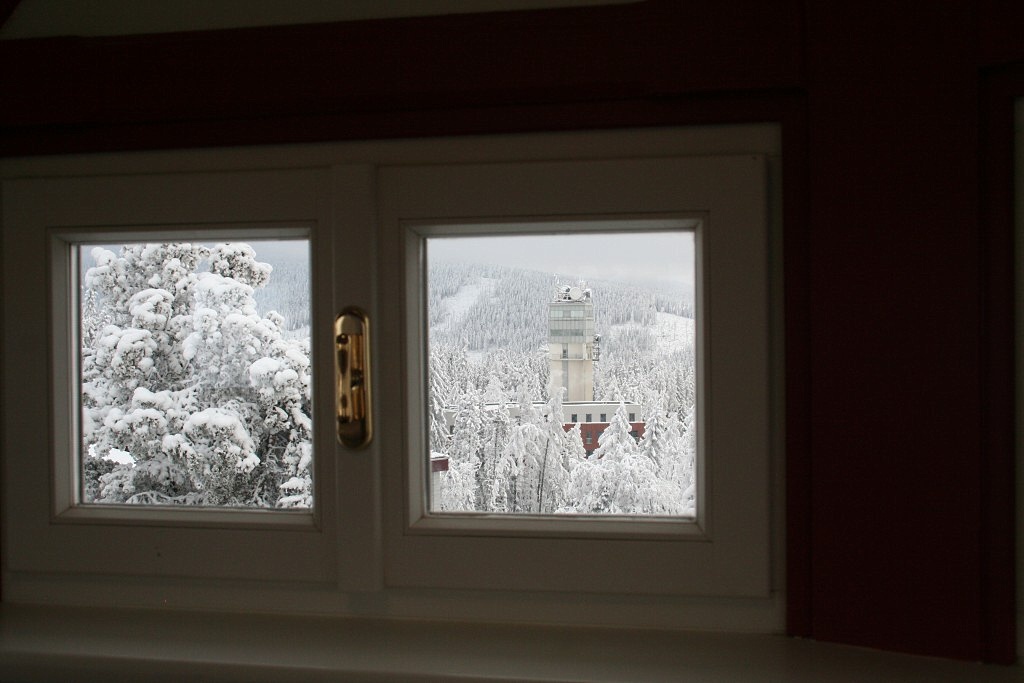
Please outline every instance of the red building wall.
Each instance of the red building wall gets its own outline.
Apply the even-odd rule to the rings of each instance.
[[[599,445],[599,438],[602,432],[609,426],[610,422],[598,422],[594,423],[579,423],[581,439],[589,456]],[[630,424],[632,433],[637,440],[643,437],[645,424],[642,422],[634,422]],[[564,429],[568,432],[575,426],[572,422],[564,425]],[[588,443],[588,436],[590,440]]]

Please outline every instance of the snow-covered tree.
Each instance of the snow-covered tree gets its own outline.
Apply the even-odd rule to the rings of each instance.
[[[607,457],[617,460],[633,455],[637,450],[637,444],[631,433],[632,429],[625,403],[620,400],[619,404],[608,426],[599,437],[598,446],[590,457],[596,461]]]
[[[83,394],[83,494],[87,502],[118,503],[194,504],[244,507],[307,506],[312,503],[309,341],[284,338],[282,317],[273,312],[260,316],[252,292],[268,283],[272,267],[257,260],[249,244],[220,244],[210,248],[196,244],[133,244],[114,252],[99,247],[92,250],[95,265],[86,272],[83,314],[82,360]]]
[[[663,413],[658,405],[646,422],[644,435],[639,445],[638,455],[645,458],[644,465],[651,462],[655,477],[646,505],[652,514],[679,515],[688,515],[694,512],[693,498],[694,444],[687,442],[683,432],[683,426],[674,413]]]
[[[623,486],[630,488],[630,484],[622,479],[632,474],[624,469],[624,462],[632,460],[638,448],[630,433],[631,429],[624,403],[620,403],[610,423],[599,437],[599,444],[589,458],[574,469],[567,498],[570,506],[576,511],[582,513],[628,513],[633,504]]]
[[[545,513],[557,512],[564,505],[572,469],[587,456],[576,424],[575,431],[566,432],[563,426],[565,421],[561,392],[556,392],[549,400],[543,412],[539,417],[541,421],[540,430],[543,448],[540,458],[540,471],[537,477],[537,505],[536,512]]]
[[[567,504],[576,511],[585,513],[650,514],[656,515],[679,514],[683,507],[678,482],[669,481],[659,476],[658,466],[646,450],[639,448],[631,435],[626,406],[621,401],[610,424],[601,436],[598,447],[590,457],[573,470]]]
[[[487,438],[487,417],[481,394],[470,386],[456,408],[449,447],[445,454],[449,456],[449,470],[441,475],[440,498],[440,510],[482,510],[484,477],[481,473],[483,460],[484,444]],[[470,506],[464,507],[465,501],[472,501]]]

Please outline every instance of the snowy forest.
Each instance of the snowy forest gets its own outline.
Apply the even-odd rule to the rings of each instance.
[[[308,254],[259,258],[252,244],[137,244],[80,248],[81,496],[85,503],[278,508],[305,508],[313,505],[313,471]],[[620,404],[589,456],[577,426],[567,430],[561,394],[548,395],[548,307],[558,275],[523,268],[477,264],[431,263],[428,272],[430,454],[448,456],[448,471],[442,472],[433,510],[511,513],[693,515],[695,510],[696,374],[692,301],[679,287],[590,278],[601,358],[594,366],[594,400]],[[632,434],[625,403],[638,404],[645,431],[638,441]]]
[[[240,244],[133,244],[115,248],[83,247],[80,298],[82,465],[82,501],[89,503],[281,508],[312,506],[312,443],[311,434],[308,258],[283,264],[278,270],[257,259],[252,245]],[[277,277],[281,286],[267,287]]]
[[[692,303],[679,289],[592,279],[586,283],[593,293],[596,332],[601,336],[600,361],[595,364],[594,399],[621,404],[588,458],[577,426],[567,431],[561,395],[548,395],[548,306],[560,276],[545,272],[497,265],[438,263],[428,267],[430,442],[432,453],[449,457],[449,470],[441,473],[439,499],[431,502],[435,511],[526,513],[695,515],[696,373]],[[646,428],[639,442],[633,439],[624,402],[639,403]]]

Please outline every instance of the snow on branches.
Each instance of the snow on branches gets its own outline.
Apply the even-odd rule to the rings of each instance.
[[[83,500],[91,503],[193,504],[238,507],[309,507],[312,500],[309,340],[286,338],[283,317],[273,311],[261,316],[253,292],[269,283],[272,267],[259,261],[248,244],[176,244],[127,244],[116,253],[99,247],[91,250],[95,265],[85,273],[81,327],[82,339]]]

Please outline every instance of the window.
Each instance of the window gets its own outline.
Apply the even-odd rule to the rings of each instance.
[[[778,574],[773,573],[771,434],[768,428],[772,363],[769,326],[768,198],[779,139],[770,125],[732,129],[635,131],[509,138],[361,143],[307,147],[3,161],[3,286],[5,291],[3,357],[5,600],[101,605],[116,595],[119,605],[359,614],[375,616],[483,618],[500,603],[509,621],[591,623],[596,618],[633,626],[738,626],[771,630],[779,626]],[[433,324],[424,281],[428,242],[441,237],[643,232],[655,229],[693,231],[698,289],[694,302],[700,340],[696,356],[698,408],[713,416],[698,444],[697,508],[693,517],[612,518],[432,514],[430,486],[452,468],[442,457],[430,458],[432,436],[442,442],[456,435],[442,414],[431,434],[426,340]],[[296,239],[309,241],[310,436],[313,451],[310,507],[240,507],[80,504],[88,478],[78,471],[82,427],[76,362],[82,339],[73,265],[80,245],[248,243]],[[336,440],[334,316],[348,305],[367,311],[371,327],[374,439],[364,450],[348,450]],[[558,318],[538,313],[543,332],[555,339],[556,362],[616,362],[611,337],[576,355],[569,337],[599,335],[588,307],[569,300]],[[600,447],[592,417],[612,418],[615,410],[597,403],[569,414],[588,451]],[[274,380],[257,372],[245,390],[258,401],[260,379]],[[641,408],[630,406],[630,424],[643,417]]]
[[[310,402],[309,253],[307,240],[251,240],[221,243],[163,242],[104,244],[70,243],[72,261],[77,263],[77,320],[80,427],[77,501],[83,504],[176,505],[279,509],[312,507],[313,448]]]
[[[319,197],[325,176],[322,171],[299,169],[276,171],[195,172],[186,174],[49,178],[3,183],[11,201],[4,205],[5,291],[24,288],[38,314],[22,316],[19,334],[4,339],[5,351],[22,359],[4,368],[6,402],[14,401],[51,422],[16,420],[5,410],[5,432],[23,449],[37,456],[8,460],[16,486],[9,487],[4,520],[9,524],[12,567],[28,575],[52,566],[49,559],[58,553],[63,571],[108,575],[223,577],[256,581],[290,571],[297,581],[326,581],[338,575],[329,562],[343,535],[322,530],[324,509],[336,506],[335,489],[313,483],[315,507],[290,510],[230,509],[189,506],[80,504],[90,482],[80,475],[78,456],[91,456],[78,435],[93,432],[101,416],[80,413],[79,351],[92,332],[81,327],[80,304],[88,320],[90,303],[77,295],[75,262],[83,245],[237,242],[255,239],[309,239],[313,280],[322,279],[336,267],[329,256],[332,235],[319,227]],[[116,318],[104,335],[118,337],[117,343],[92,345],[126,353],[122,369],[144,372],[151,361],[156,373],[171,374],[135,345],[141,337],[128,319]],[[128,312],[100,309],[100,315],[148,317],[155,325],[165,301],[154,278],[152,293],[135,292]],[[140,413],[160,413],[160,388],[136,386],[110,383],[107,390],[123,394],[126,414],[134,398]],[[318,283],[312,287],[312,339],[330,332],[317,313],[330,309],[331,290]],[[319,381],[313,372],[312,405],[331,405],[331,381]],[[162,274],[180,281],[189,269],[186,258],[170,259]],[[315,443],[329,445],[328,414],[313,421]],[[330,353],[321,342],[312,355],[313,364],[329,367]],[[334,465],[329,458],[316,464],[317,478],[334,478]],[[132,450],[107,440],[106,456]],[[102,418],[115,432],[119,427],[110,412]],[[269,555],[257,547],[263,542],[280,551]],[[26,251],[13,255],[6,245],[22,244]],[[214,209],[196,197],[217,197]],[[203,305],[211,311],[220,305],[211,300]],[[155,256],[138,248],[138,258]],[[243,286],[233,293],[248,298]],[[211,357],[200,360],[213,370]],[[164,411],[149,428],[154,432]],[[61,397],[49,405],[47,395]]]
[[[734,469],[729,460],[739,462],[767,444],[767,413],[755,406],[767,385],[767,356],[748,352],[751,330],[767,331],[766,255],[764,238],[765,158],[748,156],[707,160],[659,158],[646,160],[391,167],[380,172],[378,191],[385,270],[383,291],[403,291],[401,305],[384,309],[381,334],[400,339],[402,330],[424,330],[429,319],[424,272],[432,241],[441,237],[570,233],[589,230],[693,229],[697,234],[698,316],[709,307],[708,326],[699,328],[698,376],[707,368],[715,368],[697,388],[708,411],[716,415],[702,441],[713,449],[698,448],[695,519],[665,518],[637,519],[434,514],[429,506],[425,454],[428,450],[427,346],[423,339],[408,340],[400,366],[410,369],[403,379],[399,413],[405,418],[404,442],[394,441],[395,431],[380,434],[385,447],[403,453],[400,461],[386,460],[384,480],[405,481],[404,504],[393,524],[404,531],[385,538],[385,562],[394,586],[471,587],[484,590],[544,585],[551,589],[667,593],[719,591],[725,583],[748,597],[766,589],[770,575],[741,571],[732,575],[719,565],[721,559],[767,550],[767,536],[755,542],[770,517],[767,509],[743,519],[715,511],[729,499],[767,502],[767,478],[746,493],[725,493],[759,470],[767,475],[768,461]],[[545,579],[547,562],[561,565],[597,563],[610,552],[636,557],[625,545],[638,538],[650,540],[650,569]],[[511,568],[501,563],[507,552],[525,559]],[[724,192],[724,177],[738,183],[732,192]],[[575,333],[552,325],[552,336]],[[752,384],[749,378],[760,375],[766,380]],[[527,546],[538,551],[526,560]],[[768,554],[756,563],[768,567]],[[749,193],[738,186],[761,187]]]
[[[546,223],[535,221],[505,228],[509,235],[433,235],[425,239],[428,337],[429,454],[449,457],[449,467],[430,489],[430,513],[479,513],[525,515],[637,515],[695,517],[696,501],[696,371],[694,304],[695,233],[684,219],[668,230],[669,219],[651,222],[660,230],[644,231],[645,219],[630,220],[629,231],[613,232],[622,222],[605,220]],[[564,416],[568,408],[597,401],[616,416],[594,457],[588,457],[580,437]],[[627,409],[643,395],[652,427],[644,444],[637,448],[637,433],[630,434]],[[585,321],[577,329],[546,331],[545,321],[571,314]],[[600,365],[592,360],[591,348],[603,336],[606,360]],[[451,438],[440,438],[444,424],[455,425]],[[458,226],[487,233],[488,223]],[[601,412],[600,421],[608,426],[610,413]],[[578,278],[559,274],[572,267]],[[571,361],[566,358],[566,344],[571,345]]]

